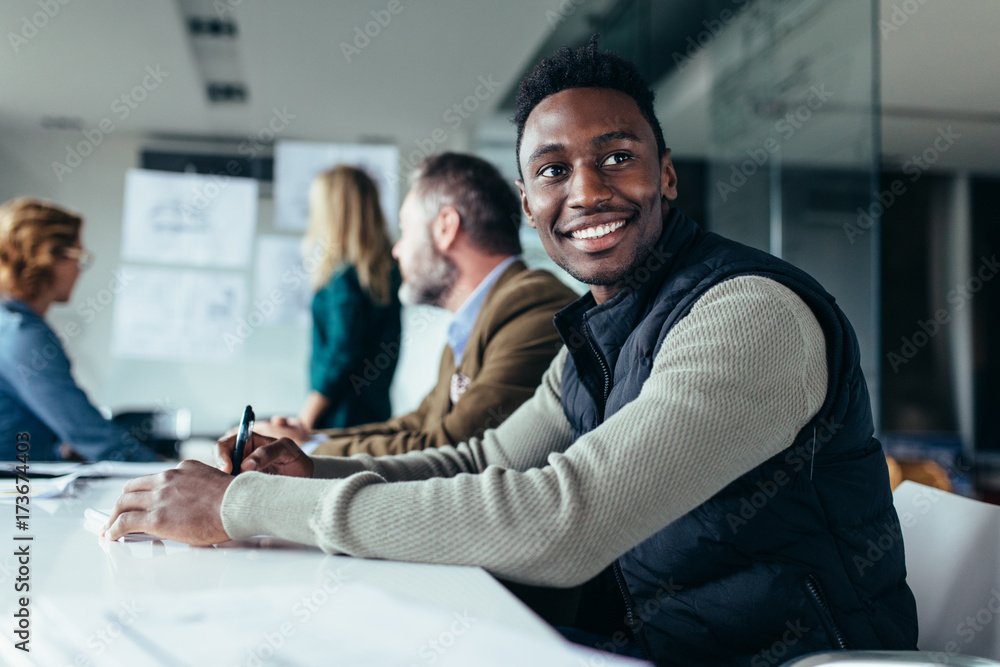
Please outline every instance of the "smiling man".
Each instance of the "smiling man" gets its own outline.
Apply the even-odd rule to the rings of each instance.
[[[769,665],[808,652],[833,649],[915,649],[917,624],[914,600],[906,584],[902,545],[880,444],[876,439],[854,331],[832,297],[806,273],[769,255],[706,232],[671,206],[678,182],[652,106],[653,95],[632,65],[591,45],[577,51],[564,50],[540,64],[521,85],[516,113],[522,207],[553,260],[591,286],[590,293],[555,316],[564,344],[533,397],[498,428],[463,444],[393,457],[306,457],[291,441],[258,439],[235,480],[200,464],[128,483],[106,535],[112,539],[135,529],[200,544],[267,533],[358,556],[480,566],[508,580],[550,586],[585,585],[578,623],[563,632],[574,640],[672,665]]]

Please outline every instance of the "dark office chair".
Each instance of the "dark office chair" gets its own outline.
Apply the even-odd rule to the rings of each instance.
[[[180,443],[191,436],[191,413],[186,407],[173,410],[140,410],[132,409],[119,411],[112,414],[111,420],[134,437],[136,441],[145,445],[158,454],[169,459],[178,459]]]

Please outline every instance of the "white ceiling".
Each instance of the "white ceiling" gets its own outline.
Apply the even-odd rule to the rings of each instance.
[[[89,130],[108,117],[122,133],[240,138],[264,128],[277,108],[295,116],[282,137],[344,141],[383,140],[398,142],[404,154],[439,128],[445,131],[444,145],[461,146],[473,125],[495,122],[491,113],[551,31],[551,12],[562,5],[584,12],[600,5],[588,0],[505,0],[496,3],[461,0],[400,0],[402,11],[348,64],[339,46],[389,5],[389,0],[284,0],[220,0],[237,6],[230,16],[238,23],[241,65],[249,90],[249,104],[210,105],[205,97],[177,3],[163,0],[68,1],[54,16],[16,51],[8,35],[21,32],[24,22],[40,12],[39,0],[5,0],[0,6],[0,31],[6,36],[0,50],[0,132],[39,127],[45,116],[70,117]],[[937,166],[1000,173],[1000,3],[996,0],[881,0],[884,19],[891,16],[894,5],[920,6],[900,30],[887,34],[882,43],[883,150],[889,165],[929,146],[939,128],[952,124],[962,137]],[[688,113],[675,113],[676,123],[668,133],[680,141],[681,153],[696,154],[705,131],[707,96],[687,92],[676,100]],[[459,129],[446,122],[444,112],[476,91],[481,76],[503,84]],[[116,99],[143,81],[148,65],[169,74],[124,120],[111,106]]]
[[[405,141],[427,137],[436,128],[454,132],[442,117],[452,105],[475,93],[480,76],[511,85],[549,29],[545,4],[530,0],[473,3],[466,0],[399,0],[402,9],[365,48],[348,63],[339,44],[354,40],[354,29],[372,21],[372,10],[384,17],[389,0],[344,1],[306,0],[218,0],[236,5],[230,16],[238,23],[242,67],[249,89],[249,104],[211,105],[206,101],[177,3],[161,0],[123,0],[96,2],[74,1],[61,8],[16,54],[6,38],[0,49],[0,123],[9,127],[38,127],[44,115],[80,117],[85,128],[96,127],[105,116],[115,122],[117,131],[239,137],[265,127],[275,108],[296,115],[286,134],[294,138],[345,140],[380,138]],[[169,76],[122,122],[111,108],[114,100],[143,81],[146,66],[160,66]],[[20,32],[24,19],[40,11],[37,0],[5,0],[0,6],[1,33]],[[475,115],[483,115],[500,100],[505,89],[496,92]]]

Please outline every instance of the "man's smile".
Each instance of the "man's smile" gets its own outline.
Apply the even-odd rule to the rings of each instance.
[[[574,231],[569,234],[572,238],[579,239],[587,239],[600,238],[613,232],[624,226],[626,220],[621,220],[610,224],[600,225]]]
[[[635,217],[636,213],[616,212],[611,212],[587,216],[583,219],[569,226],[562,234],[574,247],[585,252],[591,253],[603,251],[614,246],[623,235],[623,231]]]

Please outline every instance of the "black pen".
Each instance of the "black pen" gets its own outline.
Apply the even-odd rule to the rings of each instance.
[[[231,474],[234,476],[238,474],[244,457],[246,445],[251,436],[255,420],[255,416],[251,406],[247,405],[245,409],[242,417],[235,447],[232,458],[233,465]]]

